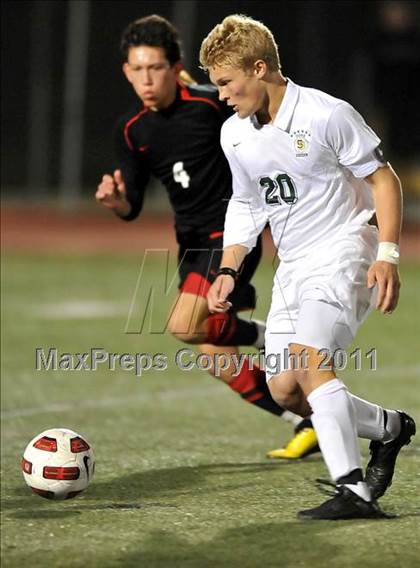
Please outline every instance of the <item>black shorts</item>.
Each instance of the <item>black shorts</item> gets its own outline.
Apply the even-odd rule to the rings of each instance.
[[[177,235],[179,246],[179,252],[178,257],[180,281],[179,287],[181,291],[206,297],[209,289],[215,278],[220,265],[223,252],[223,231],[218,231],[207,236],[187,235]],[[236,311],[256,308],[256,291],[250,282],[260,261],[262,253],[261,237],[259,237],[256,245],[246,257],[242,266],[240,274],[234,290],[228,299],[233,304],[232,308]]]

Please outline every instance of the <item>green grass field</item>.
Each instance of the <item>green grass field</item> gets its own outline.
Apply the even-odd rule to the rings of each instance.
[[[291,434],[289,425],[247,404],[204,372],[179,370],[174,363],[174,355],[183,345],[165,334],[124,334],[129,309],[142,259],[127,255],[118,257],[74,257],[10,255],[5,259],[3,271],[2,456],[3,566],[164,567],[294,567],[328,568],[413,567],[420,557],[419,529],[420,521],[420,437],[402,451],[392,488],[381,501],[383,508],[398,515],[397,520],[301,523],[295,518],[298,509],[319,504],[324,498],[314,486],[314,478],[328,474],[318,455],[299,463],[275,463],[265,460],[265,451],[283,444]],[[420,266],[404,265],[401,270],[404,284],[399,309],[391,318],[372,314],[354,343],[365,352],[375,346],[378,354],[378,371],[370,371],[367,359],[363,363],[363,371],[346,370],[342,374],[353,392],[389,407],[404,408],[420,422],[420,409],[418,323]],[[56,502],[44,500],[29,491],[20,472],[20,459],[27,442],[36,434],[50,427],[69,427],[86,436],[94,447],[97,461],[96,476],[86,492],[72,501]],[[164,352],[169,362],[168,371],[146,371],[140,379],[132,372],[100,370],[95,372],[35,371],[35,348],[55,346],[59,352],[87,352],[92,346],[119,353]],[[264,318],[270,297],[272,269],[265,261],[255,280],[261,298],[257,315]],[[162,266],[157,261],[149,267],[151,278],[162,274]],[[154,305],[162,318],[167,304],[160,298]],[[362,442],[363,454],[367,458],[367,442]]]

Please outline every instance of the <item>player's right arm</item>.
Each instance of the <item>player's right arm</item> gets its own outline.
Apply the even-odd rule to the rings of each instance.
[[[145,191],[150,177],[150,169],[147,162],[138,149],[137,140],[129,138],[126,127],[127,123],[127,115],[118,122],[114,135],[114,149],[117,166],[113,174],[105,174],[97,187],[96,200],[112,211],[121,218],[127,221],[134,219],[141,213]]]
[[[231,307],[231,303],[227,299],[234,289],[235,283],[235,278],[231,275],[224,274],[218,276],[209,290],[207,297],[209,309],[210,313],[218,313],[227,311]],[[249,251],[248,248],[241,245],[232,245],[224,248],[220,269],[225,268],[229,268],[236,272],[238,272],[246,256]]]
[[[111,210],[117,215],[121,217],[127,217],[132,211],[131,205],[127,199],[125,182],[123,181],[121,170],[117,169],[112,175],[106,174],[102,177],[102,182],[98,185],[95,197],[97,201],[107,208]]]
[[[235,154],[231,139],[225,124],[222,128],[221,139],[222,148],[229,163],[232,175],[233,193],[227,208],[224,230],[224,249],[220,269],[228,268],[238,272],[246,256],[256,244],[259,235],[267,224],[267,215],[259,200],[259,196],[248,175],[241,165]],[[209,290],[207,298],[210,312],[223,312],[231,308],[227,298],[234,288],[235,284],[235,278],[227,273],[218,276]]]

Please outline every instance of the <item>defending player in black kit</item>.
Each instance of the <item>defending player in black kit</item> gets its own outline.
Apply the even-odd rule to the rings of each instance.
[[[223,245],[222,239],[226,207],[232,191],[231,173],[219,143],[221,125],[231,113],[224,103],[219,102],[216,88],[194,84],[182,67],[179,37],[175,28],[164,18],[154,15],[132,22],[123,33],[121,47],[124,58],[123,72],[139,97],[139,105],[121,118],[116,129],[116,152],[118,167],[112,175],[104,175],[96,193],[96,199],[125,221],[135,219],[141,212],[144,194],[151,174],[158,178],[166,188],[174,211],[176,236],[179,247],[179,295],[171,311],[168,322],[168,330],[183,342],[197,345],[200,351],[214,357],[219,353],[238,356],[238,345],[263,346],[264,326],[261,322],[243,320],[237,316],[237,311],[255,308],[255,291],[250,282],[261,257],[261,242],[246,259],[233,294],[229,299],[232,308],[225,313],[211,315],[208,310],[207,293],[218,272]],[[317,441],[311,422],[284,410],[273,401],[266,385],[264,372],[255,365],[244,365],[236,377],[233,364],[221,373],[220,378],[247,401],[267,411],[293,422],[296,427],[294,436],[286,447],[269,453],[270,457],[301,458],[317,449]]]

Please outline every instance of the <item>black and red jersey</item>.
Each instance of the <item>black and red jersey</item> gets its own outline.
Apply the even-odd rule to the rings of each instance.
[[[176,98],[172,105],[164,110],[156,111],[146,108],[141,103],[138,109],[123,116],[118,123],[116,137],[116,155],[127,189],[127,197],[133,209],[126,220],[134,219],[141,211],[145,189],[151,174],[158,178],[166,188],[175,214],[175,223],[178,236],[194,233],[202,234],[223,229],[226,209],[232,190],[231,172],[220,145],[220,128],[230,113],[229,108],[218,100],[217,90],[210,86],[186,86],[179,84]]]

